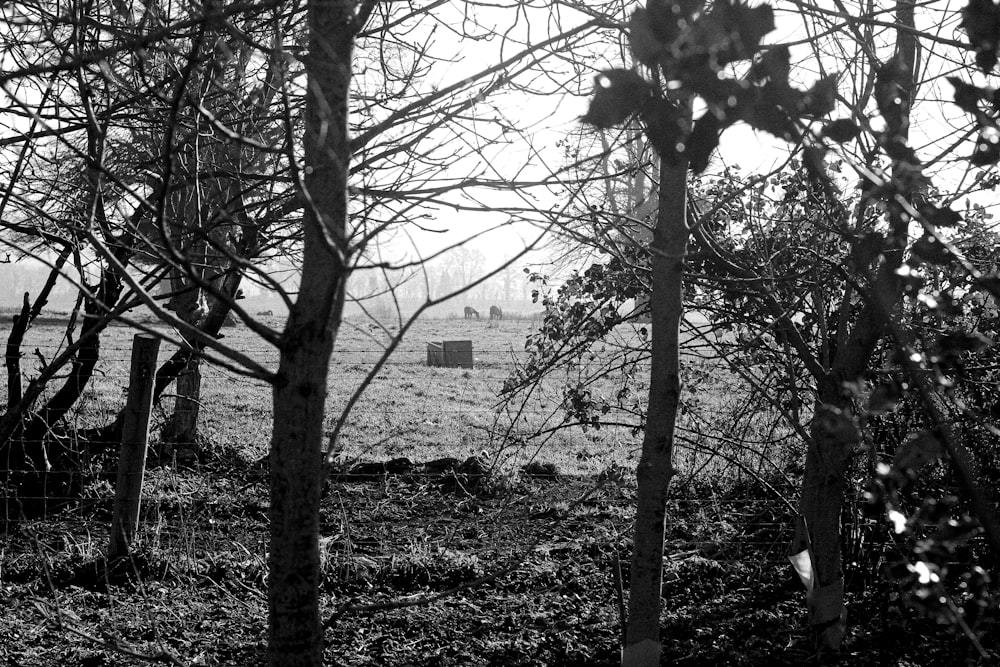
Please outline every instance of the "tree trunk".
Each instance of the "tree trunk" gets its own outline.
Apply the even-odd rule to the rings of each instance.
[[[322,666],[322,631],[319,613],[319,507],[321,484],[321,448],[328,365],[335,334],[333,328],[310,313],[303,314],[296,307],[288,319],[277,380],[273,389],[274,429],[271,445],[270,472],[271,501],[270,516],[269,596],[270,632],[269,661],[272,666]],[[334,314],[328,303],[324,310],[333,318]]]
[[[97,291],[98,299],[87,301],[80,334],[81,344],[70,364],[70,368],[62,385],[39,409],[29,414],[18,414],[16,408],[9,411],[0,422],[0,460],[7,462],[7,472],[2,482],[10,484],[22,501],[18,510],[29,516],[42,515],[59,503],[49,504],[49,498],[64,499],[76,494],[82,453],[73,445],[51,437],[52,432],[81,397],[91,379],[100,356],[100,335],[107,322],[99,316],[104,304],[115,304],[121,291],[121,279],[113,268],[104,267]],[[19,405],[27,405],[25,399],[33,400],[41,393],[41,386],[37,385],[25,392]],[[12,504],[8,501],[6,510],[10,510]]]
[[[23,293],[23,300],[21,312],[14,316],[7,340],[5,354],[5,364],[8,373],[6,411],[11,411],[22,399],[22,383],[20,362],[23,339],[32,322],[39,315],[54,287],[61,271],[71,253],[71,249],[63,249],[58,256],[33,304],[31,304],[28,291]]]
[[[867,370],[871,359],[902,299],[902,283],[897,271],[901,267],[908,238],[909,217],[897,202],[890,200],[886,206],[889,229],[884,252],[865,305],[843,348],[838,350],[829,373],[817,379],[818,389],[816,409],[810,434],[800,506],[804,524],[798,527],[795,543],[810,546],[814,587],[808,595],[809,624],[820,651],[835,652],[840,650],[846,627],[841,549],[840,518],[844,500],[847,467],[854,442],[848,435],[848,423],[852,418],[850,401],[844,397],[843,382],[856,380]],[[910,109],[915,92],[916,39],[914,35],[914,0],[900,0],[896,6],[897,36],[896,55],[904,71],[892,80],[898,89],[895,101],[897,105],[895,121],[887,121],[888,140],[907,145]],[[911,176],[913,165],[897,161],[893,165],[892,176],[903,197],[912,202],[914,182]]]
[[[22,397],[21,356],[21,347],[23,339],[31,320],[30,296],[27,291],[23,295],[23,304],[19,314],[13,316],[12,326],[8,335],[5,352],[5,364],[7,371],[7,392],[6,411],[12,410],[20,401]]]
[[[190,450],[198,450],[198,421],[200,409],[200,391],[202,378],[201,371],[201,356],[193,355],[189,360],[185,370],[178,376],[176,386],[176,397],[174,403],[174,410],[169,422],[164,444],[175,446],[179,445]]]
[[[827,651],[839,650],[846,629],[841,548],[841,513],[844,503],[846,467],[856,440],[838,437],[848,431],[846,425],[850,420],[838,381],[831,375],[821,381],[810,432],[800,503],[800,514],[806,520],[797,527],[796,543],[808,548],[812,566],[813,588],[807,594],[808,621],[818,647]]]
[[[347,178],[350,155],[348,136],[348,96],[355,25],[351,0],[310,0],[309,7],[310,43],[306,58],[307,86],[304,138],[304,175],[303,264],[299,296],[292,308],[282,337],[279,367],[273,390],[274,428],[271,444],[269,594],[269,663],[275,667],[322,666],[322,629],[319,612],[319,505],[321,486],[321,449],[329,361],[343,309],[344,288],[348,273],[346,260]]]
[[[662,650],[660,635],[660,618],[665,508],[669,484],[673,475],[674,432],[680,392],[679,325],[683,312],[683,285],[684,263],[689,233],[686,221],[686,185],[687,163],[663,167],[659,192],[659,210],[650,248],[652,279],[650,303],[652,348],[649,399],[642,453],[637,469],[637,503],[631,564],[628,625],[621,663],[623,667],[658,667]]]

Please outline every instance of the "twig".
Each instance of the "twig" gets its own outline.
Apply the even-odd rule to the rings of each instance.
[[[370,613],[380,611],[413,607],[432,603],[455,594],[463,590],[487,583],[512,572],[522,564],[533,549],[529,549],[512,564],[500,570],[483,576],[471,581],[464,582],[444,591],[431,595],[421,596],[407,600],[396,600],[379,603],[360,605],[353,604],[353,599],[341,605],[324,623],[324,628],[330,628],[343,616],[348,613]]]
[[[74,612],[63,610],[59,602],[57,590],[51,575],[48,560],[42,550],[41,542],[31,528],[26,523],[24,529],[31,537],[39,556],[47,586],[52,596],[52,602],[33,597],[32,602],[36,609],[48,620],[53,621],[57,630],[64,630],[101,646],[108,650],[150,662],[158,662],[185,667],[184,663],[176,656],[162,648],[155,654],[147,654],[130,647],[108,634],[101,638],[97,637],[77,628],[68,621],[68,616]],[[26,521],[22,511],[22,519]]]
[[[39,612],[48,619],[55,621],[56,629],[67,631],[79,637],[101,646],[106,649],[117,653],[149,662],[170,664],[185,667],[185,663],[169,651],[161,648],[156,654],[146,654],[123,643],[109,634],[99,637],[77,628],[66,620],[66,614],[57,609],[54,615],[51,608],[56,605],[34,597],[32,603]]]
[[[953,616],[953,621],[959,628],[977,652],[981,658],[989,660],[990,656],[984,648],[975,633],[965,620],[961,611],[957,606],[952,596],[946,592],[942,597],[945,599],[948,607]]]
[[[545,534],[539,533],[512,564],[497,571],[457,585],[449,589],[434,594],[415,597],[405,600],[395,600],[378,603],[360,605],[354,604],[355,597],[342,604],[326,620],[323,627],[327,629],[333,627],[336,622],[347,613],[370,613],[387,610],[407,608],[429,604],[448,597],[467,589],[491,582],[514,571],[526,561],[529,554],[533,553],[541,542]],[[586,490],[586,492],[569,505],[568,511],[578,506],[588,499],[596,487]]]

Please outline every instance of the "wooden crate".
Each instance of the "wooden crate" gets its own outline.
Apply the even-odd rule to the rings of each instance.
[[[453,367],[474,368],[472,340],[458,341],[431,342],[427,344],[427,366]]]
[[[442,343],[432,342],[427,344],[427,366],[444,366],[444,351]]]

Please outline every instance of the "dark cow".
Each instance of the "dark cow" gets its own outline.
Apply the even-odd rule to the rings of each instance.
[[[502,309],[498,306],[494,305],[490,307],[489,318],[491,320],[503,320],[503,314]]]
[[[465,319],[470,319],[474,317],[479,320],[480,316],[478,311],[470,306],[466,306],[464,309],[464,315]]]

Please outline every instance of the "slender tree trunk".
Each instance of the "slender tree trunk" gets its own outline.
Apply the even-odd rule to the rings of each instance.
[[[30,296],[27,291],[23,295],[23,301],[20,313],[13,317],[12,326],[7,338],[5,353],[5,364],[7,372],[7,411],[13,409],[20,401],[22,397],[21,356],[21,347],[23,339],[31,320]]]
[[[908,238],[909,217],[898,203],[890,200],[886,205],[889,231],[884,252],[864,308],[843,347],[838,349],[829,373],[817,379],[818,389],[816,409],[810,435],[800,505],[804,526],[800,526],[795,542],[810,545],[815,587],[808,597],[809,623],[820,651],[840,651],[846,627],[846,609],[844,603],[840,516],[844,501],[847,466],[854,443],[846,432],[847,420],[852,418],[850,401],[844,397],[843,382],[857,380],[867,368],[878,344],[886,334],[888,322],[896,313],[902,298],[902,284],[897,271],[901,267]],[[903,70],[902,75],[894,78],[898,119],[889,126],[889,141],[907,144],[910,108],[915,92],[916,39],[914,35],[914,0],[899,0],[896,5],[897,35],[896,56]],[[894,163],[892,175],[903,198],[913,200],[912,164]]]
[[[686,185],[687,163],[674,166],[663,165],[659,193],[659,208],[651,246],[652,287],[650,300],[652,352],[648,409],[641,457],[637,469],[637,504],[631,565],[628,627],[621,660],[622,667],[658,667],[662,650],[660,635],[660,617],[665,509],[669,484],[674,473],[673,462],[674,432],[680,393],[679,325],[683,312],[683,287],[684,261],[689,235],[686,219]]]
[[[186,367],[177,379],[174,407],[169,426],[169,442],[173,445],[181,445],[191,449],[198,449],[197,441],[198,435],[198,421],[200,409],[201,367],[201,356],[195,355],[190,358]]]
[[[813,570],[813,588],[807,595],[808,621],[819,648],[829,651],[839,650],[846,629],[841,548],[841,512],[844,505],[846,468],[856,439],[839,437],[848,431],[845,420],[850,420],[847,402],[843,398],[838,375],[829,375],[820,382],[807,451],[803,484],[800,500],[800,513],[806,521],[800,525],[796,543],[809,546]]]
[[[39,315],[54,287],[62,269],[71,253],[71,249],[64,249],[59,254],[43,286],[32,305],[28,292],[24,292],[22,308],[19,314],[14,316],[7,340],[5,355],[5,364],[8,372],[7,385],[8,391],[6,405],[7,412],[11,410],[20,402],[22,395],[22,384],[20,360],[21,356],[21,346],[25,335],[32,322]]]
[[[176,354],[184,361],[181,367],[165,364],[160,370],[167,367],[175,369],[175,378],[173,411],[161,431],[161,456],[173,455],[176,444],[189,449],[197,449],[199,405],[201,384],[201,344],[192,336],[184,336],[191,347],[191,351],[179,350]],[[175,267],[169,281],[172,295],[166,305],[166,309],[174,311],[178,317],[189,325],[203,330],[207,314],[205,309],[207,304],[204,293],[183,267]],[[177,241],[181,252],[187,257],[190,264],[189,269],[199,278],[204,279],[206,268],[206,249],[207,243],[204,239],[188,240],[182,236]],[[197,220],[201,217],[198,205],[199,201],[190,190],[181,190],[174,197],[180,201],[172,201],[169,205],[174,208],[171,218],[183,220]],[[161,375],[158,369],[156,386],[161,385]],[[154,391],[154,401],[158,400],[160,394]],[[210,229],[201,232],[212,233]]]
[[[299,296],[290,313],[282,338],[279,368],[273,390],[274,428],[271,444],[269,594],[269,663],[276,667],[321,666],[323,648],[319,606],[319,505],[321,486],[321,448],[329,361],[343,309],[344,286],[348,275],[346,260],[347,178],[350,155],[348,136],[348,95],[355,28],[354,3],[348,0],[309,0],[310,43],[306,60],[307,80],[304,144],[305,213],[303,223],[303,265]]]
[[[121,277],[113,267],[107,266],[102,270],[100,282],[97,288],[97,300],[87,300],[80,336],[85,342],[80,348],[62,385],[40,410],[35,413],[25,427],[22,437],[27,440],[42,440],[48,430],[58,423],[72,408],[83,393],[93,374],[100,355],[100,335],[106,325],[100,318],[102,309],[113,307],[120,295],[122,287]],[[119,261],[126,264],[128,249],[122,249],[119,253]]]
[[[51,438],[50,433],[74,406],[87,387],[100,356],[100,333],[107,324],[99,316],[104,304],[115,304],[121,291],[121,279],[113,269],[107,267],[102,271],[97,300],[88,300],[81,330],[81,344],[62,384],[41,408],[29,414],[18,414],[11,409],[0,422],[0,460],[7,462],[8,473],[3,481],[9,481],[23,500],[19,509],[29,516],[43,514],[49,509],[48,498],[64,498],[74,493],[73,485],[79,471],[80,453],[73,447],[60,440]],[[21,401],[33,400],[41,393],[41,386],[27,389]]]

